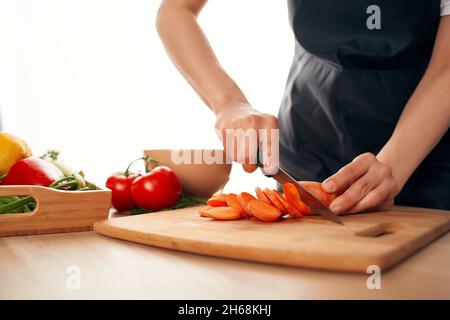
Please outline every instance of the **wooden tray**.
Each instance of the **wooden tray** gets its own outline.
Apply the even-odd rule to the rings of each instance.
[[[111,191],[102,189],[90,191],[82,191],[78,192],[57,190],[38,186],[0,186],[0,197],[13,196],[33,196],[37,203],[36,208],[33,212],[16,214],[0,214],[0,236],[8,236],[29,235],[51,233],[86,231],[92,230],[93,223],[107,218],[111,204]]]
[[[365,272],[369,266],[376,265],[383,270],[387,270],[446,232],[450,229],[450,212],[440,211],[413,208],[394,208],[390,211],[344,216],[342,226],[315,216],[309,216],[299,219],[287,218],[275,223],[267,223],[245,219],[233,221],[216,221],[198,216],[199,207],[188,208],[112,219],[94,223],[94,230],[99,233],[111,237],[153,246],[207,255],[294,266],[342,271]]]

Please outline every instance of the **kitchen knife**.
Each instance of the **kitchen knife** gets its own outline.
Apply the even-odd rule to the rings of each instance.
[[[265,176],[273,178],[282,185],[286,183],[292,183],[297,189],[300,195],[302,201],[315,212],[316,212],[326,219],[332,221],[341,225],[343,225],[342,221],[336,214],[332,212],[330,208],[314,195],[305,188],[287,173],[283,169],[279,168],[276,174],[270,175],[266,174],[263,169],[263,165],[258,161],[259,167]]]

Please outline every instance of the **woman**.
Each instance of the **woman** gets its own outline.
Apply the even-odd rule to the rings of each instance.
[[[290,20],[296,41],[295,55],[278,118],[259,112],[252,107],[236,84],[221,67],[195,19],[207,0],[163,0],[158,15],[157,28],[169,54],[178,68],[209,107],[216,113],[216,129],[280,129],[280,165],[299,180],[323,181],[322,186],[325,191],[343,193],[329,207],[336,213],[389,209],[393,203],[423,207],[450,209],[450,97],[450,0],[353,0],[288,0]],[[255,165],[244,163],[244,169],[250,173],[256,169]]]

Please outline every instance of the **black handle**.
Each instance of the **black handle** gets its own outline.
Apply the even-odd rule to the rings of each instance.
[[[264,171],[263,162],[260,156],[260,151],[262,155],[262,153],[261,149],[258,148],[257,153],[257,164],[261,171],[266,177],[271,178],[273,175],[268,174]]]

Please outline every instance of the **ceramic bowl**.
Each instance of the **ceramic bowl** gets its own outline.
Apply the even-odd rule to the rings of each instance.
[[[186,194],[197,197],[207,198],[222,189],[226,182],[228,181],[232,166],[230,161],[227,161],[224,150],[215,150],[189,149],[181,150],[161,149],[159,150],[145,150],[143,154],[155,160],[160,164],[164,165],[172,169],[178,177],[182,185],[183,190]]]

